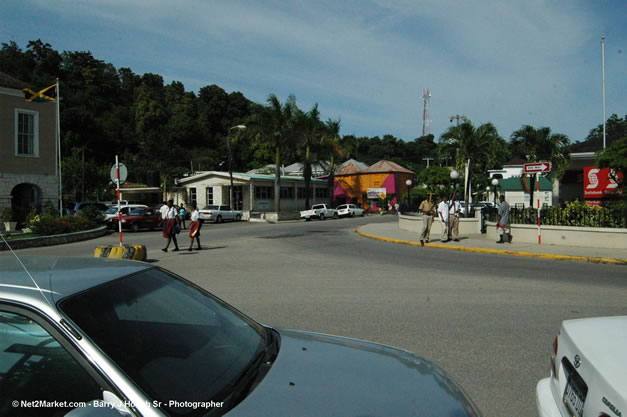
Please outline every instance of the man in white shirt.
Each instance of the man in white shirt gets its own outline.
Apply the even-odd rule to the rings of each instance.
[[[458,234],[459,236],[459,216],[461,208],[460,201],[454,200],[455,196],[453,194],[453,199],[449,205],[450,206],[449,219],[449,224],[451,236],[452,239],[457,242],[459,241]]]
[[[442,227],[442,231],[441,242],[443,243],[448,242],[449,212],[448,196],[442,196],[442,200],[439,204],[437,210],[439,219]]]

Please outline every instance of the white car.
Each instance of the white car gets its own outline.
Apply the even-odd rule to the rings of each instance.
[[[201,220],[211,221],[217,223],[221,223],[226,220],[235,221],[240,221],[242,217],[242,211],[237,210],[233,210],[230,206],[224,205],[209,205],[199,211],[199,216]]]
[[[554,340],[551,355],[551,376],[539,381],[536,388],[536,403],[539,417],[618,417],[627,415],[627,316],[567,320],[563,322],[559,333]]]
[[[353,204],[344,204],[340,205],[336,208],[338,216],[343,217],[347,216],[349,217],[360,216],[364,217],[364,210],[361,208]]]

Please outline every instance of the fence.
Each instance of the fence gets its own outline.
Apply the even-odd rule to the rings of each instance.
[[[540,210],[540,217],[542,225],[568,226],[606,228],[623,228],[627,227],[627,206],[620,204],[610,208],[604,207],[589,207],[582,204],[571,204],[563,208],[561,207],[545,207]],[[537,209],[533,208],[510,208],[510,224],[537,224]],[[485,220],[493,222],[497,222],[498,218],[498,208],[488,208],[483,211]]]

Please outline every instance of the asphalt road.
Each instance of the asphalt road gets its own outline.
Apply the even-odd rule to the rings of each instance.
[[[463,386],[487,417],[508,416],[535,416],[535,386],[538,380],[547,376],[551,345],[562,320],[579,317],[627,314],[627,270],[625,266],[579,263],[460,252],[387,243],[361,237],[353,232],[360,224],[395,221],[392,216],[273,224],[243,222],[204,225],[201,238],[205,250],[192,252],[164,253],[159,250],[164,241],[157,232],[125,233],[125,242],[146,244],[150,260],[194,281],[262,323],[278,327],[295,328],[374,341],[412,351],[439,364]],[[91,256],[96,245],[117,243],[118,235],[112,234],[96,240],[54,247],[19,250],[18,254],[43,254]],[[182,248],[190,243],[182,232]]]

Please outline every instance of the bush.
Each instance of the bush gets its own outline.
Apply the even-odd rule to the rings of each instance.
[[[43,215],[39,217],[39,221],[34,221],[31,225],[33,232],[43,236],[60,234],[71,233],[79,231],[92,229],[97,226],[85,216],[73,216],[69,215],[61,217]]]
[[[6,207],[2,212],[2,221],[6,222],[10,222],[15,221],[15,218],[14,213],[11,207]]]
[[[91,205],[86,206],[82,211],[82,215],[77,217],[85,217],[91,222],[95,224],[102,223],[104,220],[104,216],[100,210],[96,207]]]

